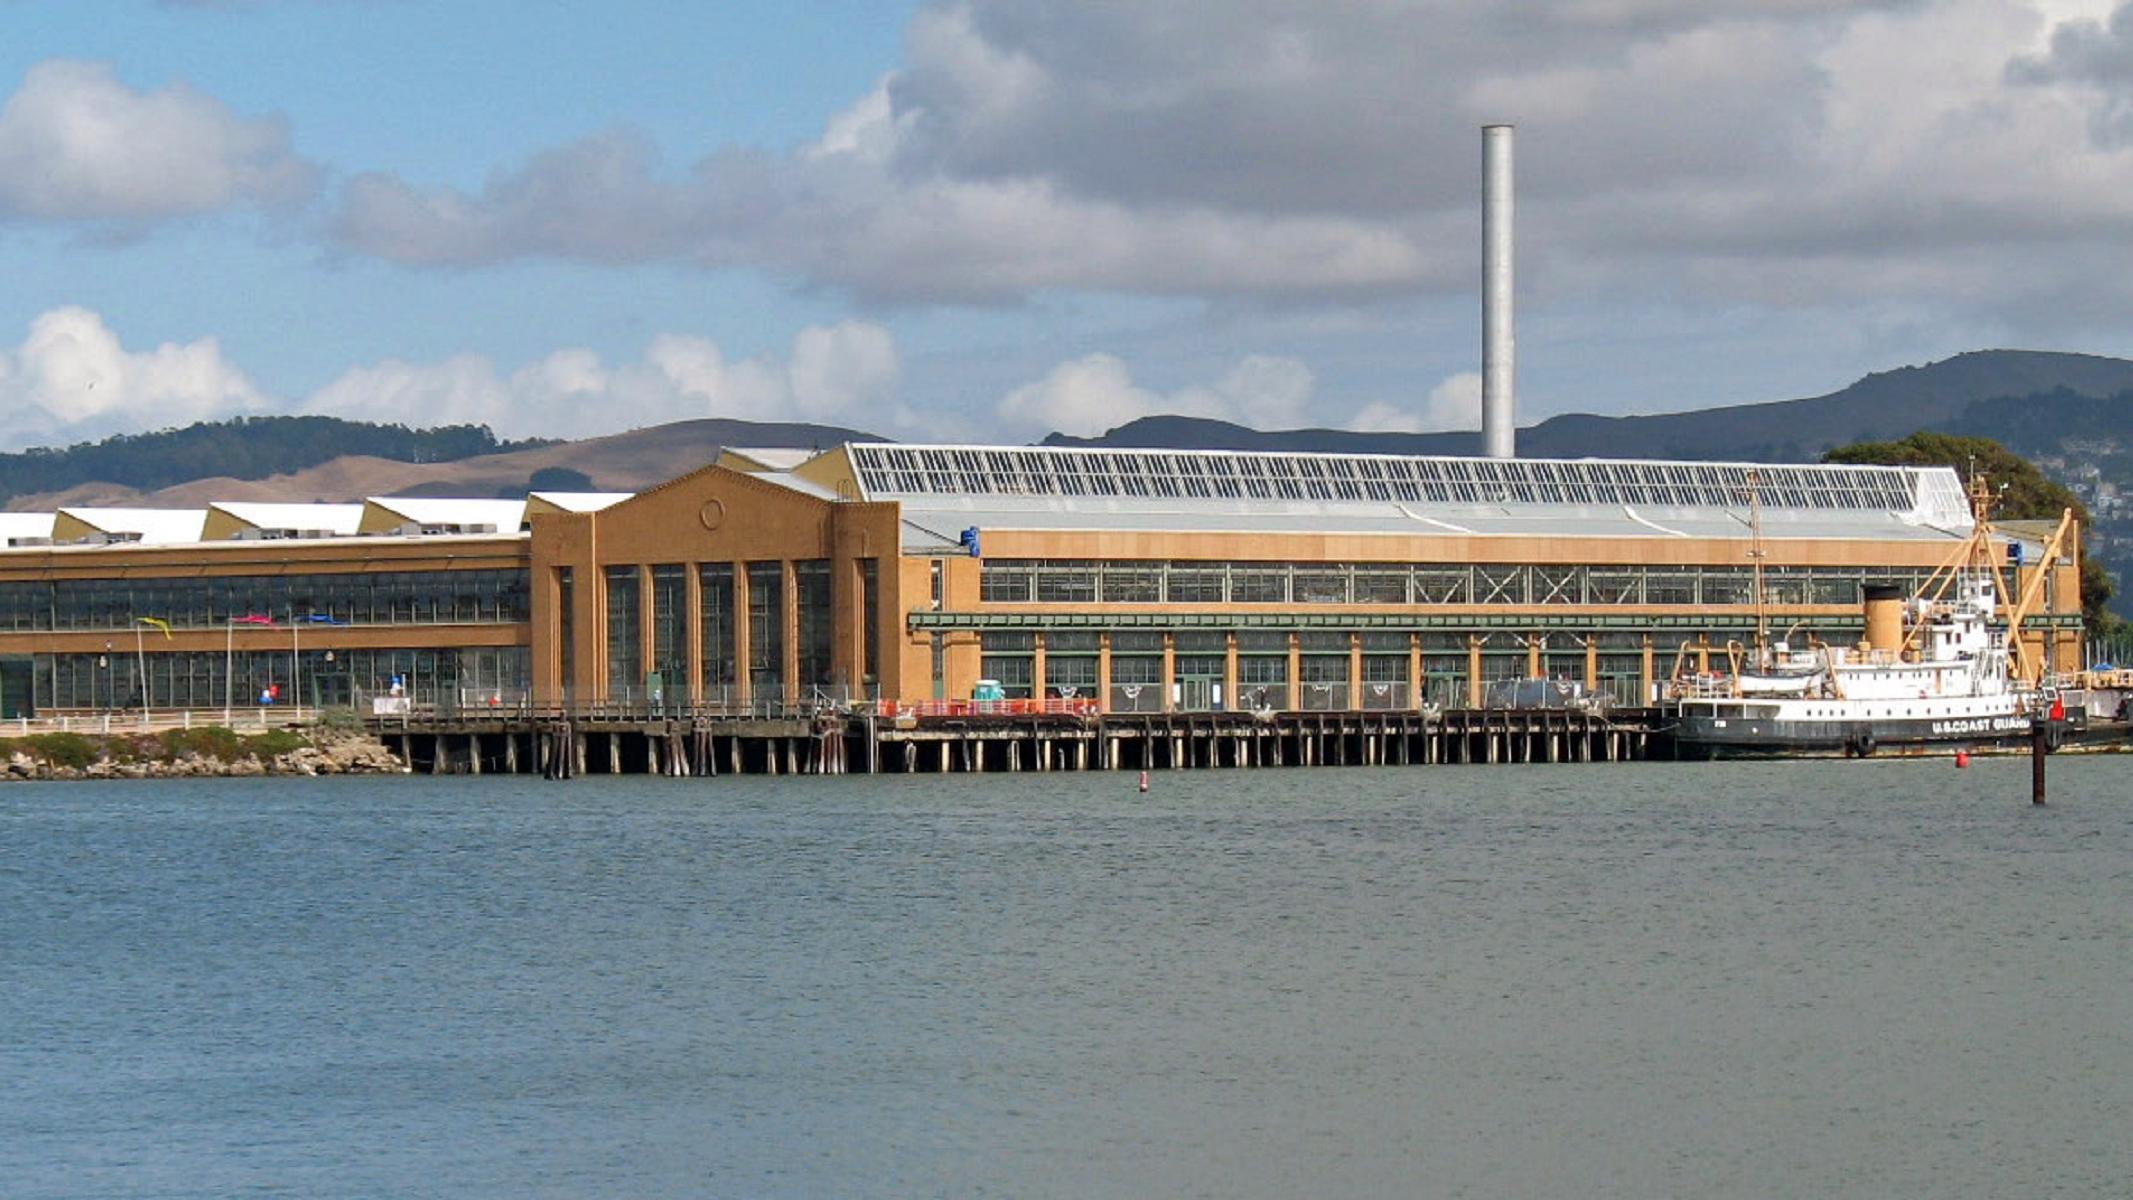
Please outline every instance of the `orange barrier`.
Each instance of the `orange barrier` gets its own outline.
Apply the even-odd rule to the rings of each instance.
[[[1048,698],[1044,699],[968,700],[949,699],[901,702],[890,700],[878,701],[879,716],[892,718],[899,716],[938,717],[1059,715],[1078,716],[1096,715],[1100,710],[1100,704],[1093,698]]]

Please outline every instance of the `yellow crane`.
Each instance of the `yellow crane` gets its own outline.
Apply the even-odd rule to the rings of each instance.
[[[2015,659],[2015,675],[2033,687],[2043,679],[2046,666],[2021,637],[2021,624],[2036,608],[2043,596],[2045,584],[2063,550],[2073,545],[2077,526],[2073,510],[2065,509],[2056,528],[2045,544],[2038,567],[2032,571],[2019,596],[2008,609],[2008,645]]]
[[[2021,637],[2021,623],[2037,610],[2047,580],[2058,557],[2075,543],[2078,524],[2071,508],[2065,509],[2053,533],[2047,538],[2038,566],[2023,585],[2018,597],[2002,572],[2003,560],[1994,550],[1990,512],[1995,495],[1983,477],[1974,475],[1969,486],[1975,519],[1971,535],[1932,573],[1919,593],[1929,608],[1940,601],[1958,574],[1966,570],[1990,571],[2008,623],[2007,642],[2017,680],[2035,687],[2045,674],[2045,663]],[[1924,621],[1913,620],[1909,624],[1901,650],[1908,655],[1926,626]]]

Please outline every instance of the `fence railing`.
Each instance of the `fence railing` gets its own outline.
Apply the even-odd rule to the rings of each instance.
[[[266,729],[283,725],[307,723],[322,716],[322,710],[308,706],[254,707],[223,709],[169,709],[59,712],[33,717],[10,717],[0,720],[0,737],[17,737],[48,733],[110,734],[115,735],[208,727],[240,729]]]
[[[1219,702],[1210,694],[1202,704],[1155,683],[1112,684],[1103,696],[1049,696],[1040,698],[891,700],[854,696],[841,689],[815,689],[802,699],[744,698],[725,691],[695,701],[638,695],[595,700],[535,701],[526,693],[476,689],[435,702],[388,695],[362,698],[356,711],[385,724],[465,719],[531,720],[612,723],[671,720],[810,719],[819,717],[930,718],[1042,716],[1091,717],[1096,715],[1219,712],[1436,712],[1469,707],[1465,684],[1441,681],[1420,699],[1405,681],[1366,681],[1356,687],[1336,681],[1303,681],[1291,687],[1284,684],[1239,685],[1232,704]],[[1588,705],[1622,700],[1605,689],[1589,695]],[[1481,707],[1521,706],[1493,692]]]

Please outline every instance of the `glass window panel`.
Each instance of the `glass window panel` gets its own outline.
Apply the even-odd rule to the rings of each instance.
[[[615,699],[641,697],[644,684],[641,642],[640,586],[636,566],[619,566],[606,569],[609,694]]]
[[[724,699],[728,688],[735,682],[734,641],[736,618],[734,607],[734,569],[731,563],[705,563],[699,565],[700,607],[699,614],[700,642],[702,658],[701,672],[706,699]]]
[[[1289,598],[1289,572],[1285,565],[1253,563],[1233,565],[1230,570],[1230,600],[1242,604],[1269,603],[1287,603]]]
[[[1132,563],[1108,563],[1102,569],[1102,598],[1105,603],[1155,603],[1161,600],[1162,570],[1156,565]]]
[[[1414,597],[1417,603],[1443,604],[1464,604],[1469,602],[1471,573],[1467,567],[1417,567],[1413,574]]]
[[[1225,600],[1227,571],[1222,565],[1172,563],[1166,575],[1165,594],[1167,602],[1204,604],[1221,603]]]
[[[1027,603],[1033,599],[1035,574],[1033,564],[1025,560],[984,560],[980,572],[980,599],[985,602]]]
[[[752,698],[758,702],[779,700],[783,697],[784,625],[783,567],[779,562],[753,562],[748,564],[749,676]]]
[[[1036,577],[1037,602],[1045,603],[1090,603],[1095,601],[1097,572],[1092,562],[1063,562],[1040,564]]]
[[[1408,602],[1409,572],[1404,568],[1373,566],[1356,568],[1353,582],[1355,603],[1400,604]]]
[[[837,685],[833,668],[833,621],[831,571],[829,560],[804,560],[794,563],[794,586],[796,591],[799,683],[803,690]]]
[[[1300,567],[1295,569],[1292,583],[1294,603],[1346,603],[1349,599],[1349,574],[1346,568]]]

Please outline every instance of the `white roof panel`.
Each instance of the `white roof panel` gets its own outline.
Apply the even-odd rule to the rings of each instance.
[[[137,535],[140,545],[180,544],[200,541],[207,514],[206,509],[108,508],[95,507],[63,507],[60,512],[104,533]]]
[[[53,513],[24,512],[18,513],[0,512],[0,546],[4,546],[9,540],[19,538],[47,538],[51,536],[55,517]]]
[[[634,493],[618,492],[589,492],[537,491],[529,494],[531,498],[536,498],[566,512],[577,513],[597,512],[632,497]]]
[[[473,499],[410,497],[369,497],[368,503],[403,517],[409,522],[427,526],[462,526],[490,525],[500,532],[517,531],[522,523],[525,506],[524,499]]]
[[[210,507],[228,514],[246,525],[262,529],[322,530],[341,536],[352,535],[358,531],[364,506],[355,504],[252,502],[214,502]]]
[[[727,447],[725,453],[742,457],[775,471],[790,471],[824,452],[816,449]]]

